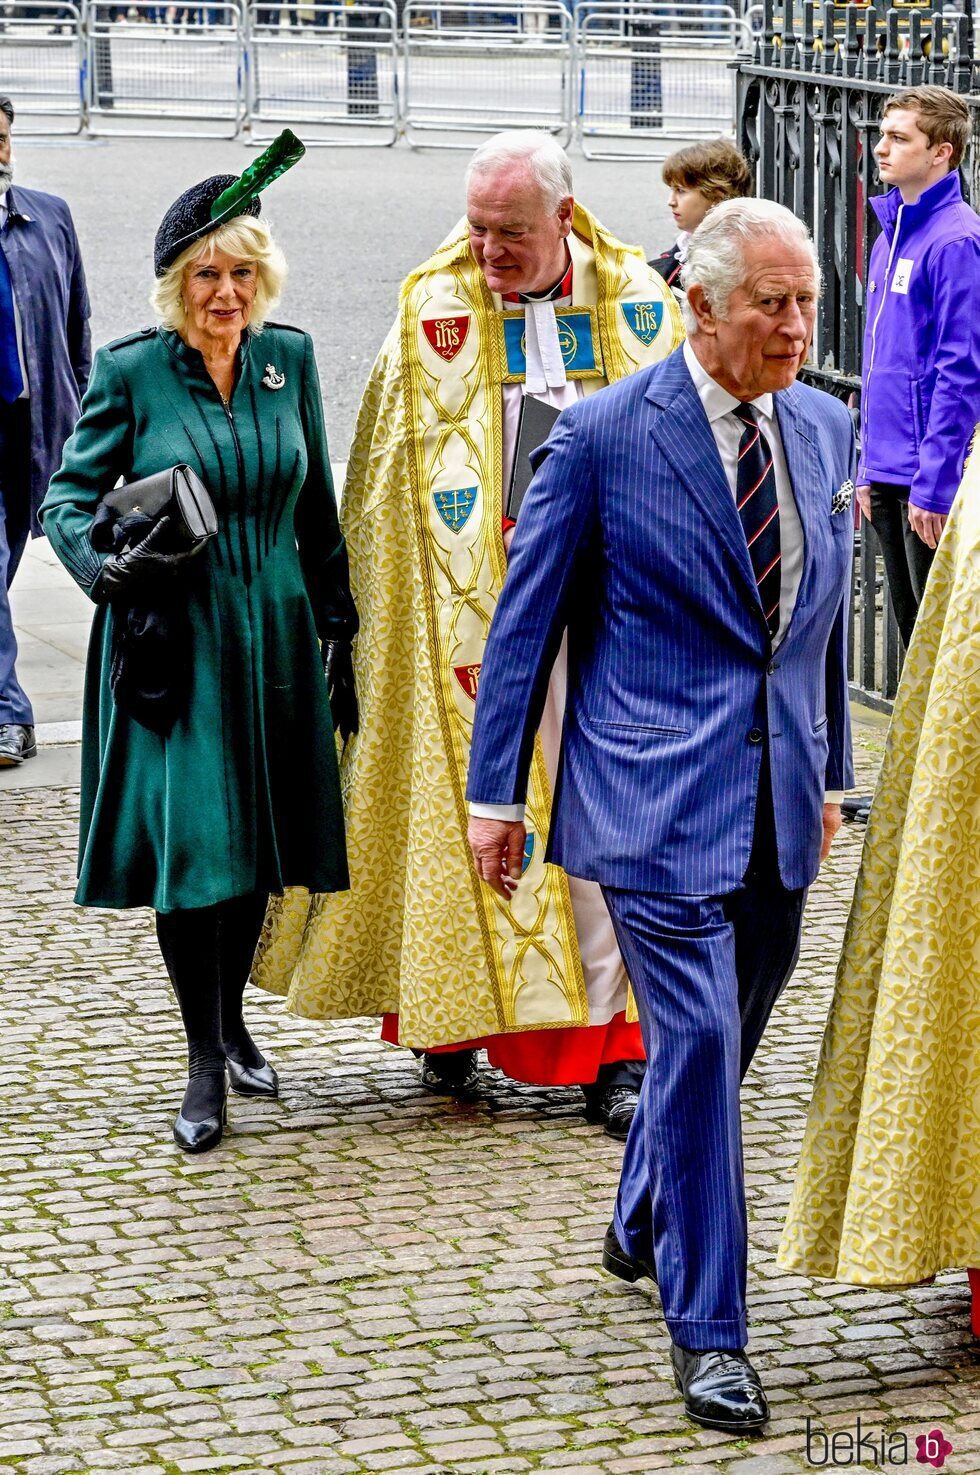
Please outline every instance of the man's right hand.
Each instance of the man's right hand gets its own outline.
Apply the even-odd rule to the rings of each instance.
[[[523,822],[470,817],[468,829],[468,839],[478,876],[506,900],[510,899],[522,874],[526,835],[526,830]]]
[[[869,484],[861,484],[856,487],[856,496],[861,512],[866,520],[871,521],[871,488]]]

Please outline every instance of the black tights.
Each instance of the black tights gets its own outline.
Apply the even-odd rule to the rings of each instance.
[[[243,996],[267,904],[266,894],[249,894],[206,908],[155,914],[158,942],[181,1012],[188,1048],[188,1086],[181,1111],[190,1121],[201,1120],[220,1111],[224,1093],[225,1057],[230,1055],[243,1065],[257,1066],[265,1062],[246,1029],[242,1013]]]

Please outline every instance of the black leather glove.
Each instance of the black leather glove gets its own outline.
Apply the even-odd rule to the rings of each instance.
[[[170,538],[170,518],[164,515],[144,538],[123,552],[110,554],[103,564],[96,588],[97,597],[107,600],[140,597],[156,588],[169,585],[182,573],[189,560],[195,557],[205,545],[201,543],[192,549],[173,550],[166,547]]]
[[[339,730],[345,745],[351,735],[358,732],[359,716],[353,669],[351,641],[344,639],[332,639],[321,642],[321,653],[335,731]]]

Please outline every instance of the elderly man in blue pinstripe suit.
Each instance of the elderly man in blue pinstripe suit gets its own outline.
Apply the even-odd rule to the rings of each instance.
[[[840,795],[852,782],[844,633],[852,551],[853,434],[849,412],[836,399],[794,382],[810,348],[820,275],[807,229],[788,211],[767,201],[739,200],[717,206],[692,238],[683,275],[690,339],[670,358],[563,412],[542,452],[524,504],[481,672],[469,781],[471,847],[481,879],[507,897],[522,873],[524,796],[533,741],[556,651],[568,632],[568,693],[549,859],[602,886],[638,1002],[649,1068],[626,1149],[618,1199],[602,1255],[605,1267],[629,1282],[645,1275],[658,1279],[677,1381],[688,1413],[704,1426],[739,1432],[761,1429],[769,1414],[761,1382],[745,1354],[747,1241],[738,1086],[798,954],[804,899],[840,823]]]

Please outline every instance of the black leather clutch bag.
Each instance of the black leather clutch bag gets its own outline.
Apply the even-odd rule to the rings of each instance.
[[[168,544],[172,541],[174,551],[197,549],[218,533],[218,522],[215,507],[205,486],[193,469],[185,464],[178,464],[166,470],[116,488],[101,497],[102,519],[132,531],[128,542],[140,541],[165,515],[170,521]]]

